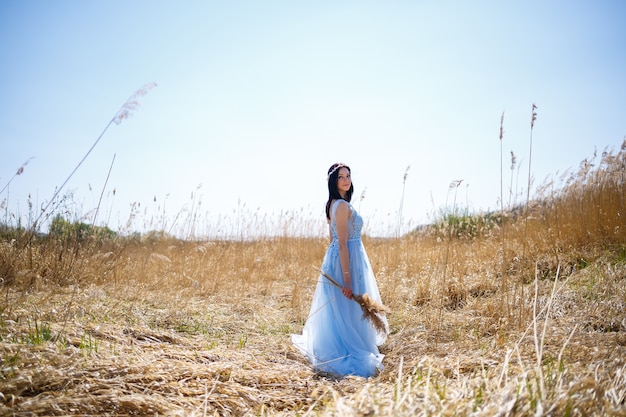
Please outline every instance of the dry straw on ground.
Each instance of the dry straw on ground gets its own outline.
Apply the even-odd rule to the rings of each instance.
[[[537,303],[537,322],[529,316],[522,328],[502,318],[497,295],[469,296],[463,308],[444,310],[443,323],[437,323],[437,306],[416,306],[398,296],[393,300],[395,313],[390,316],[392,332],[383,348],[386,368],[379,376],[366,380],[360,378],[328,379],[315,373],[289,342],[289,334],[299,331],[302,322],[294,319],[299,309],[306,309],[315,283],[308,283],[301,305],[292,306],[290,286],[302,284],[283,279],[271,284],[272,291],[264,291],[267,280],[237,294],[230,290],[201,295],[203,287],[165,291],[150,280],[134,284],[143,288],[135,293],[126,286],[115,289],[112,284],[86,284],[69,288],[45,286],[29,291],[7,290],[3,317],[2,415],[295,415],[424,415],[495,415],[533,415],[540,406],[560,416],[568,410],[588,410],[592,415],[623,414],[626,389],[624,286],[626,267],[605,259],[558,282],[556,292],[552,281],[537,281],[537,296],[526,300],[528,312]],[[33,340],[36,319],[40,329],[49,326],[51,338],[40,343]],[[605,295],[592,290],[589,282],[610,269],[598,285],[607,287]],[[383,295],[401,277],[382,274]],[[537,340],[542,343],[541,369],[537,364]],[[540,389],[538,368],[543,370],[544,387]],[[159,270],[147,268],[147,275]]]

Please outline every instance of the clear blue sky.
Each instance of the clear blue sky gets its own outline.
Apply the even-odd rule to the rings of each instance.
[[[500,116],[504,110],[504,201],[508,204],[511,181],[515,200],[525,200],[528,171],[531,106],[536,102],[538,115],[533,134],[532,172],[534,187],[558,175],[607,148],[618,149],[626,134],[626,4],[622,1],[290,1],[160,1],[21,1],[0,2],[0,189],[26,160],[34,156],[0,197],[3,202],[2,221],[28,220],[28,194],[37,208],[48,202],[128,97],[145,83],[156,82],[158,86],[141,99],[142,107],[121,124],[112,126],[60,194],[72,193],[61,207],[70,217],[91,220],[103,189],[103,199],[96,223],[125,230],[132,202],[141,205],[131,229],[155,228],[154,216],[166,213],[166,228],[176,231],[194,210],[201,219],[195,223],[197,234],[216,232],[212,223],[242,222],[237,213],[267,219],[268,228],[279,228],[281,211],[291,213],[285,221],[308,224],[316,234],[327,194],[326,169],[338,160],[352,166],[356,204],[366,219],[366,232],[375,235],[396,233],[401,201],[404,231],[452,205],[451,181],[462,179],[456,204],[477,211],[500,207]],[[510,151],[514,152],[520,165],[511,173]],[[110,179],[104,183],[115,154]],[[403,175],[408,170],[403,197]]]

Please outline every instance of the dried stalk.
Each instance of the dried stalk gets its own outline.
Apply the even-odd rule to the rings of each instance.
[[[370,322],[378,333],[388,335],[388,329],[380,315],[390,312],[389,308],[373,299],[366,293],[364,294],[352,294],[351,299],[359,304],[362,310],[363,314],[362,318]],[[338,288],[343,288],[340,284],[326,273],[320,269],[320,273],[334,285]]]

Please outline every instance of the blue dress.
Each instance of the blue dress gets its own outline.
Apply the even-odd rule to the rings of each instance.
[[[369,321],[362,319],[362,311],[358,303],[345,297],[339,289],[320,274],[313,298],[309,316],[304,326],[302,335],[292,335],[292,342],[308,359],[318,372],[339,375],[356,375],[364,377],[374,376],[383,369],[382,361],[384,355],[380,354],[378,348],[386,339],[386,334],[381,334],[376,331]],[[330,227],[332,239],[323,259],[322,270],[340,284],[343,284],[343,276],[339,258],[339,249],[335,214],[339,204],[348,204],[351,214],[348,221],[348,243],[352,289],[354,294],[367,294],[376,301],[381,302],[381,298],[369,260],[361,240],[362,218],[350,204],[343,200],[337,200],[332,205]],[[387,319],[383,316],[384,325],[388,329]]]

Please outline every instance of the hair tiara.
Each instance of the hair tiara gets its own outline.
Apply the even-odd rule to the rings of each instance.
[[[343,167],[347,167],[348,166],[343,163],[337,163],[337,166],[336,166],[328,173],[327,178],[327,182],[333,174],[339,169]]]

